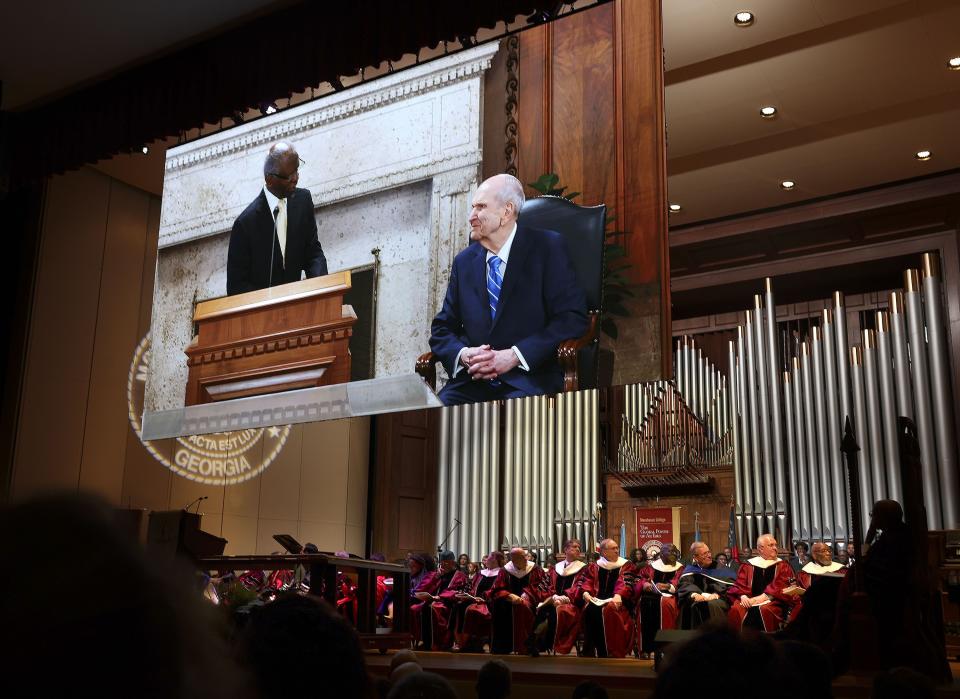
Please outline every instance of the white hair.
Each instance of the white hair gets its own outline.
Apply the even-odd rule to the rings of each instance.
[[[500,181],[497,198],[500,204],[510,203],[513,207],[515,215],[518,217],[525,203],[525,197],[522,184],[516,177],[508,174],[502,174],[497,176]]]

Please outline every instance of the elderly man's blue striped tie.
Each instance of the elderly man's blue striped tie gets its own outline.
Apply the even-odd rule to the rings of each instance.
[[[489,304],[491,315],[491,320],[495,317],[500,296],[503,277],[501,270],[501,265],[502,261],[499,257],[494,255],[488,261],[488,270],[486,282],[489,300]]]

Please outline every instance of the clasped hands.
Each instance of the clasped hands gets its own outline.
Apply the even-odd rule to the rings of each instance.
[[[719,595],[715,593],[695,593],[690,596],[696,602],[706,602],[715,600],[719,599]]]
[[[512,348],[501,350],[494,350],[488,345],[482,345],[478,347],[470,347],[463,350],[460,356],[460,362],[474,380],[493,380],[515,368],[520,363],[516,353]]]

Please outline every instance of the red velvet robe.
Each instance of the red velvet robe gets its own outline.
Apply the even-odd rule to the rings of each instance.
[[[508,562],[500,571],[489,595],[489,604],[492,617],[491,652],[496,654],[525,653],[525,643],[532,630],[536,606],[546,596],[546,579],[543,569],[538,566],[528,563],[526,570],[531,571],[521,576],[515,575],[512,562]],[[508,599],[511,594],[521,596],[523,600],[520,604],[512,604]]]
[[[341,571],[337,571],[336,580],[337,597],[336,602],[337,609],[354,625],[356,625],[357,619],[357,589],[349,577]]]
[[[676,593],[679,580],[685,566],[677,564],[670,570],[659,560],[655,560],[641,569],[634,591],[635,599],[639,600],[637,607],[637,636],[639,652],[653,653],[653,641],[658,630],[665,629],[676,629],[679,615]],[[656,583],[667,584],[671,586],[667,594],[661,594],[655,586]]]
[[[736,581],[727,592],[731,606],[728,616],[731,626],[738,630],[746,626],[772,633],[778,631],[787,619],[791,608],[797,599],[783,593],[784,588],[790,585],[795,575],[789,563],[778,558],[769,564],[759,557],[754,557],[741,565]],[[764,592],[770,599],[769,603],[762,606],[744,609],[740,604],[740,596],[754,597]]]
[[[466,575],[457,569],[444,573],[437,570],[427,586],[422,583],[416,591],[428,592],[441,600],[417,600],[410,608],[410,623],[414,644],[424,643],[423,650],[449,650],[453,644],[453,634],[451,619],[456,593],[466,588],[468,581]]]
[[[581,593],[588,593],[597,599],[610,599],[617,593],[624,602],[618,610],[611,602],[601,607],[581,599],[583,613],[582,620],[585,641],[584,653],[589,656],[624,658],[633,649],[635,628],[633,616],[633,589],[636,582],[637,568],[634,563],[620,558],[612,569],[603,568],[597,563],[592,563],[587,567]]]
[[[482,598],[480,602],[469,600],[460,601],[455,611],[456,623],[455,638],[460,649],[481,652],[485,641],[490,638],[491,628],[491,616],[489,604],[489,597],[501,569],[485,569],[475,576],[468,592],[471,596]]]
[[[566,655],[570,653],[580,633],[581,627],[581,610],[583,581],[588,567],[580,561],[576,561],[568,567],[565,560],[557,564],[549,573],[549,588],[543,599],[543,605],[537,609],[536,615],[537,623],[545,619],[548,623],[548,632],[544,637],[540,650],[553,650],[554,654]],[[554,596],[569,598],[570,602],[547,604]]]

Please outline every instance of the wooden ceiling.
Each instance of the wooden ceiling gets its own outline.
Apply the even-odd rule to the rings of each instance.
[[[960,166],[960,71],[949,70],[948,59],[960,55],[960,2],[949,0],[671,0],[663,3],[669,188],[669,201],[681,204],[681,211],[670,216],[671,228],[752,212],[951,170]],[[734,26],[733,15],[742,9],[755,13],[754,25],[744,28]],[[762,119],[758,109],[769,104],[780,110],[774,119]],[[922,163],[913,156],[920,149],[930,149],[934,157]],[[778,186],[782,179],[795,180],[797,187],[788,193]]]

